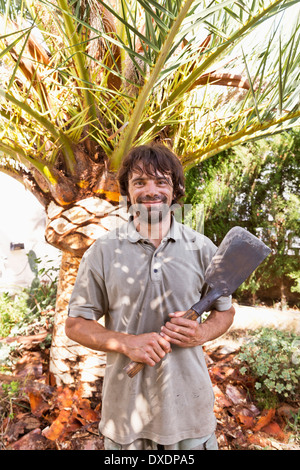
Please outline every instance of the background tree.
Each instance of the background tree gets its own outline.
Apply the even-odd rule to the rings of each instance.
[[[299,77],[299,23],[295,23],[292,31],[278,35],[279,21],[259,46],[250,35],[270,17],[277,18],[284,10],[297,2],[278,0],[243,1],[167,0],[73,0],[27,0],[23,2],[7,0],[2,23],[1,49],[2,73],[0,94],[1,170],[19,181],[34,194],[44,206],[48,217],[46,236],[47,241],[63,251],[51,353],[51,370],[58,382],[69,383],[76,381],[95,384],[105,362],[102,355],[92,353],[65,339],[64,328],[67,306],[81,256],[99,235],[127,217],[120,206],[115,174],[123,157],[132,146],[159,140],[173,148],[186,168],[244,141],[295,125],[300,115],[297,88]],[[14,17],[19,4],[19,17]]]
[[[257,295],[266,295],[273,290],[273,300],[281,301],[281,306],[285,307],[288,297],[292,304],[299,303],[299,259],[300,203],[299,193],[300,187],[300,130],[296,129],[230,149],[202,162],[187,173],[187,194],[186,201],[197,207],[200,203],[204,211],[204,233],[218,245],[229,229],[236,225],[242,226],[259,237],[272,249],[272,253],[239,289],[239,294],[247,295],[255,301]]]

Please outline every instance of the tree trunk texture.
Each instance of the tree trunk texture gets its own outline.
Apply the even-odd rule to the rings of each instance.
[[[47,209],[48,221],[45,237],[47,241],[62,250],[62,258],[58,286],[54,326],[50,357],[50,372],[57,385],[81,385],[85,397],[99,397],[101,393],[101,385],[106,363],[106,357],[104,353],[91,350],[71,341],[65,334],[65,323],[68,313],[68,305],[75,281],[82,256],[88,247],[92,245],[96,239],[104,233],[125,222],[128,216],[126,208],[96,197],[92,197],[78,202],[66,210],[52,202]]]

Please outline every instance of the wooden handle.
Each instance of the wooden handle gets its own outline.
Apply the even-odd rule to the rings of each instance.
[[[144,368],[145,364],[143,363],[136,362],[132,361],[126,366],[125,366],[123,370],[125,371],[130,378],[132,378],[140,371]]]
[[[125,366],[123,370],[125,371],[130,378],[132,378],[139,372],[144,368],[145,364],[132,361],[126,366]],[[192,320],[197,320],[199,316],[193,309],[189,309],[183,316],[183,318],[186,318]]]
[[[199,318],[199,314],[197,314],[191,307],[188,311],[187,310],[183,316],[183,318],[184,318],[195,321]]]

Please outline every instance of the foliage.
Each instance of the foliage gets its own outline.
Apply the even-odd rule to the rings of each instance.
[[[8,417],[11,419],[14,417],[14,410],[13,412],[14,402],[19,398],[20,392],[20,383],[17,381],[12,381],[9,383],[5,383],[1,384],[2,392],[0,395],[1,396],[0,403],[0,412],[1,422],[3,423],[5,418]]]
[[[5,337],[9,335],[14,325],[22,320],[26,314],[28,309],[27,304],[28,295],[24,292],[16,296],[12,296],[8,293],[3,293],[0,297],[0,337]]]
[[[288,420],[288,425],[289,427],[292,431],[295,437],[295,440],[300,441],[300,411],[299,409],[297,413],[293,413],[290,420]]]
[[[32,267],[35,275],[30,288],[25,288],[17,295],[10,295],[7,293],[0,295],[0,337],[12,337],[24,335],[32,335],[40,331],[41,328],[51,331],[54,320],[54,309],[56,300],[57,280],[57,268],[51,266],[52,261],[48,260],[43,267],[39,268],[42,259],[32,257],[30,261]],[[15,341],[8,344],[0,342],[0,364],[2,368],[11,367],[17,356],[19,345]],[[39,346],[41,350],[51,345],[51,333],[50,332]]]
[[[296,282],[299,274],[297,252],[293,252],[296,237],[300,230],[300,200],[299,196],[300,182],[299,174],[300,152],[300,134],[299,129],[257,141],[218,155],[206,161],[189,171],[187,175],[187,196],[186,201],[196,206],[200,204],[204,206],[205,216],[204,228],[205,234],[218,245],[229,229],[236,225],[242,226],[263,240],[272,250],[272,254],[240,288],[239,292],[247,291],[253,294],[262,286],[266,287],[278,279],[282,279],[282,283],[287,275]],[[297,283],[292,289],[297,292]]]
[[[30,288],[24,288],[18,295],[11,295],[7,293],[0,295],[0,337],[34,334],[36,328],[43,326],[49,326],[53,320],[53,312],[52,310],[55,306],[57,286],[57,274],[58,268],[51,266],[52,260],[49,260],[44,263],[44,267],[38,267],[42,260],[39,258],[31,258],[31,262],[36,275],[33,280]]]
[[[13,22],[16,2],[8,0],[3,21],[3,31],[0,42],[3,77],[0,114],[1,154],[0,170],[21,181],[46,207],[52,200],[60,205],[71,204],[89,194],[104,195],[101,177],[105,168],[117,169],[123,157],[131,146],[159,139],[172,146],[186,168],[242,142],[296,125],[300,116],[297,86],[299,75],[299,25],[296,19],[291,34],[280,30],[280,14],[296,4],[288,0],[234,1],[179,0],[119,1],[88,0],[24,1],[17,25]],[[254,42],[250,33],[261,32],[267,18],[279,19],[270,28],[266,26],[261,42]]]
[[[300,294],[300,270],[298,270],[292,273],[289,273],[288,276],[295,281],[295,285],[292,286],[291,289],[292,292],[296,292]]]
[[[58,274],[59,268],[54,266],[52,260],[46,258],[42,259],[36,257],[34,252],[29,252],[28,257],[31,268],[35,275],[30,288],[24,290],[27,292],[28,296],[27,304],[33,314],[44,312],[47,309],[54,308],[56,299]],[[43,261],[43,267],[40,266]]]
[[[253,336],[249,341],[241,347],[239,358],[245,365],[239,369],[241,373],[251,372],[256,380],[255,386],[256,390],[262,391],[264,395],[275,395],[294,400],[299,392],[299,378],[300,374],[299,355],[299,349],[300,339],[295,334],[266,328],[252,332]]]

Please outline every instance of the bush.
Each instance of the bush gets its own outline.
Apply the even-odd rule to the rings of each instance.
[[[0,295],[0,337],[5,337],[9,335],[14,325],[22,320],[28,309],[27,303],[28,297],[27,292],[23,292],[18,295],[13,296],[8,293],[4,293]]]
[[[11,295],[7,293],[0,294],[0,337],[34,334],[35,330],[42,326],[48,327],[54,317],[51,311],[55,306],[57,287],[57,276],[58,268],[51,266],[52,260],[47,260],[44,267],[40,267],[41,259],[29,256],[29,261],[35,275],[30,288],[24,288],[19,295]]]
[[[5,419],[7,417],[13,420],[14,416],[14,404],[19,397],[21,393],[20,386],[19,382],[15,381],[10,382],[12,383],[6,384],[1,384],[1,389],[0,412],[0,417],[3,424]]]
[[[48,260],[46,255],[44,262],[44,267],[39,266],[42,262],[41,258],[36,258],[34,251],[29,251],[28,258],[31,269],[35,275],[30,288],[24,290],[28,295],[28,299],[27,303],[32,313],[39,313],[50,308],[54,308],[55,306],[57,290],[57,281],[59,268],[53,266],[53,260]]]
[[[256,381],[255,386],[256,390],[268,395],[272,394],[282,398],[296,399],[299,391],[300,359],[299,351],[300,339],[295,334],[267,328],[262,329],[252,333],[253,336],[249,342],[242,346],[239,358],[244,365],[239,369],[242,374],[249,373],[255,377]]]
[[[29,261],[35,276],[30,287],[23,289],[21,293],[17,295],[11,295],[7,293],[0,294],[0,338],[9,336],[30,335],[39,332],[41,328],[46,328],[49,332],[44,342],[39,345],[40,349],[50,346],[51,342],[51,329],[54,319],[53,311],[55,306],[57,286],[57,271],[59,270],[51,265],[52,261],[46,261],[44,269],[39,267],[41,260],[29,254]],[[0,363],[1,369],[5,372],[6,368],[10,368],[15,360],[18,347],[16,342],[8,343],[0,342]]]

